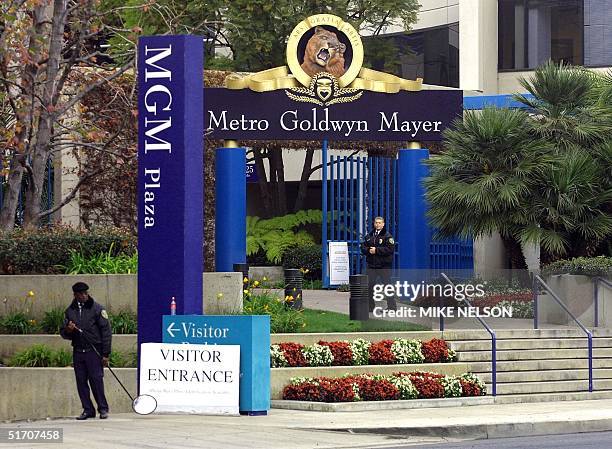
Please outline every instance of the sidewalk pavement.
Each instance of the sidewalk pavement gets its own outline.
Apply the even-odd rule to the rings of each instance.
[[[178,415],[162,415],[140,416],[133,414],[113,414],[105,421],[94,419],[81,422],[71,419],[3,424],[0,429],[18,426],[22,428],[42,427],[46,428],[61,427],[64,432],[64,443],[70,447],[85,446],[89,449],[110,448],[264,448],[268,449],[335,448],[378,448],[404,446],[427,448],[427,444],[473,439],[589,432],[612,430],[612,400],[487,405],[450,408],[331,413],[273,409],[268,416],[251,417]],[[62,447],[55,444],[35,444],[37,449]]]

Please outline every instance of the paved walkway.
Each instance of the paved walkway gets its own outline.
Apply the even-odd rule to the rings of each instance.
[[[162,415],[140,416],[133,414],[118,414],[105,421],[97,419],[80,422],[71,419],[0,425],[0,432],[9,427],[62,427],[64,434],[64,446],[69,447],[84,447],[88,449],[111,448],[230,448],[298,449],[303,448],[371,448],[406,445],[426,448],[427,444],[478,438],[495,438],[509,436],[573,433],[612,430],[612,400],[489,405],[449,408],[333,413],[311,412],[273,409],[269,416],[252,417],[176,415]],[[31,447],[52,449],[62,447],[55,444],[36,444]]]

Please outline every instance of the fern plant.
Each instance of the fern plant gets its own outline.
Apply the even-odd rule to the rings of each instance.
[[[264,251],[268,260],[274,263],[279,264],[285,251],[289,248],[295,246],[314,244],[314,237],[304,229],[298,229],[302,226],[309,224],[318,224],[322,223],[322,212],[319,210],[302,210],[295,213],[269,219],[261,219],[256,216],[251,216],[247,217],[247,255],[252,255],[261,250]]]

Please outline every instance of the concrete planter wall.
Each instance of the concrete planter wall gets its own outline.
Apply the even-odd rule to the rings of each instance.
[[[0,421],[8,421],[30,419],[38,419],[76,416],[82,412],[76,389],[73,368],[0,368]],[[283,389],[293,377],[341,376],[347,373],[363,373],[374,372],[382,374],[389,374],[400,371],[430,371],[442,374],[457,375],[468,371],[468,365],[464,363],[446,364],[382,365],[373,366],[339,367],[276,368],[271,370],[271,399],[281,399]],[[112,375],[105,371],[105,390],[112,413],[131,412],[131,402]],[[133,368],[114,368],[113,370],[131,393],[135,395],[137,370]]]
[[[48,417],[70,417],[80,415],[82,408],[77,394],[74,372],[72,368],[7,368],[0,368],[0,421],[34,419],[44,419]],[[105,376],[105,391],[109,404],[111,413],[123,413],[131,411],[131,402],[112,375],[106,369]],[[136,393],[136,368],[114,368],[113,371],[132,394]]]
[[[111,275],[12,275],[0,276],[0,300],[7,300],[3,309],[0,305],[0,314],[4,314],[7,309],[28,307],[33,318],[40,319],[44,316],[44,312],[55,307],[66,308],[72,299],[71,287],[75,282],[80,281],[87,283],[90,287],[90,294],[110,312],[124,310],[137,311],[137,275],[129,275],[113,274]],[[204,313],[211,314],[238,313],[242,311],[242,277],[240,273],[203,273],[203,281]],[[27,295],[30,290],[35,293],[31,299]]]
[[[282,266],[254,266],[249,268],[249,278],[256,280],[262,280],[265,276],[269,282],[279,282],[284,280],[284,271]]]
[[[566,274],[550,276],[546,281],[549,286],[583,325],[587,327],[594,326],[593,282],[591,277],[579,275],[571,275]],[[539,295],[538,304],[538,321],[543,324],[576,325],[573,320],[549,294]],[[612,291],[600,284],[598,295],[599,327],[612,327]]]

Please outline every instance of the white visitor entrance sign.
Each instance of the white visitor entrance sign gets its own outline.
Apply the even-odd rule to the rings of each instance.
[[[329,265],[330,285],[337,285],[348,284],[350,271],[349,266],[349,255],[347,242],[329,242]]]
[[[210,345],[145,343],[141,345],[140,368],[140,394],[152,395],[157,401],[157,412],[196,414],[239,414],[239,383],[240,345]]]

